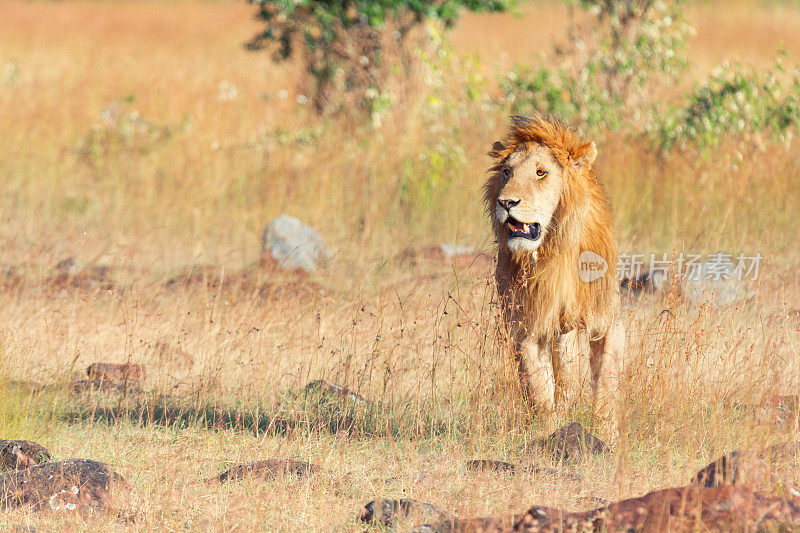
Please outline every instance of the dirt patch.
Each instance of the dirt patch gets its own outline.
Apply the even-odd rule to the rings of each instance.
[[[169,279],[163,286],[170,290],[204,290],[214,292],[223,292],[229,295],[235,293],[250,294],[266,299],[274,299],[295,298],[308,299],[328,296],[328,292],[320,285],[308,279],[304,272],[294,272],[292,277],[276,273],[279,269],[269,261],[260,261],[254,265],[240,270],[226,270],[216,265],[197,265]]]
[[[406,249],[398,255],[398,259],[404,263],[413,265],[426,264],[435,264],[451,266],[460,269],[469,268],[479,270],[488,270],[492,263],[491,255],[468,246],[448,244],[423,246]]]

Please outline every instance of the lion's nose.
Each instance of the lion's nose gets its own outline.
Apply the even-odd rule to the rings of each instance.
[[[519,204],[521,200],[518,200],[498,199],[498,204],[502,207],[507,211],[510,211],[511,208]]]

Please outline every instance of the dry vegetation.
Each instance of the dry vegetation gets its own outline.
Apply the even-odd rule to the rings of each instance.
[[[581,480],[547,474],[475,475],[463,463],[476,457],[547,465],[548,459],[528,446],[542,431],[524,412],[513,372],[495,332],[491,267],[481,260],[469,268],[401,260],[403,250],[423,243],[460,242],[491,251],[490,233],[479,202],[487,149],[503,128],[503,109],[478,99],[456,111],[447,107],[461,98],[457,82],[441,87],[442,110],[415,104],[395,110],[378,130],[339,119],[319,121],[296,99],[293,67],[272,65],[267,54],[246,53],[241,44],[256,31],[244,2],[4,2],[0,22],[0,259],[5,273],[0,310],[0,437],[37,440],[61,458],[87,457],[113,464],[135,487],[129,506],[137,511],[136,529],[355,530],[358,507],[376,496],[407,496],[439,505],[466,517],[522,510],[534,503],[576,510],[596,507],[594,497],[614,499],[686,483],[697,469],[727,450],[798,439],[797,414],[779,423],[762,405],[774,395],[798,395],[800,384],[800,285],[797,220],[800,216],[800,159],[796,144],[743,147],[736,139],[724,140],[717,153],[679,153],[667,158],[621,140],[601,139],[598,167],[608,181],[622,250],[641,252],[760,252],[765,258],[749,302],[727,306],[689,306],[668,296],[645,300],[625,312],[630,345],[628,376],[621,398],[627,421],[614,458],[587,461],[571,469]],[[800,8],[795,4],[740,1],[691,4],[689,21],[699,29],[690,50],[696,76],[730,53],[759,65],[770,64],[780,42],[794,61],[800,56]],[[486,93],[493,93],[493,78],[514,61],[535,61],[562,30],[560,5],[534,1],[521,18],[468,16],[453,36],[455,70],[465,70],[464,53],[479,52]],[[307,278],[255,268],[263,223],[282,212],[294,215],[315,226],[337,253],[325,271]],[[19,379],[62,385],[93,361],[145,363],[149,367],[146,395],[75,395],[56,387],[35,395],[10,384]],[[253,481],[220,486],[201,483],[235,463],[271,457],[303,459],[323,467],[316,476],[273,483]],[[58,530],[101,529],[117,519],[108,516],[74,517],[16,511],[0,514],[0,529],[27,524]],[[298,393],[305,383],[323,376],[376,402],[350,410],[318,403]],[[70,256],[85,265],[111,267],[97,284],[50,279],[57,263]],[[590,401],[585,391],[566,402],[562,419],[590,422]],[[198,265],[206,265],[195,283],[166,287],[167,280]]]

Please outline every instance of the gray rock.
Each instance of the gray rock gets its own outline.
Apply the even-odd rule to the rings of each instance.
[[[444,255],[448,259],[461,255],[478,255],[479,251],[475,248],[470,246],[448,243],[443,243],[438,246],[440,250]]]
[[[272,220],[267,226],[264,232],[262,242],[262,257],[274,259],[283,269],[298,269],[308,272],[316,271],[321,264],[330,259],[331,251],[315,229],[302,223],[299,219],[286,215],[280,215]]]
[[[400,521],[428,522],[433,521],[452,521],[456,517],[451,513],[443,510],[431,504],[411,499],[401,499],[397,500],[382,498],[378,498],[369,502],[360,510],[359,517],[363,522],[372,523],[388,526],[393,526]]]
[[[692,305],[702,305],[708,303],[718,306],[723,306],[738,302],[742,302],[748,299],[750,295],[747,290],[745,281],[735,272],[733,264],[724,265],[714,265],[709,262],[699,264],[696,272],[686,273],[678,279],[679,285],[686,302]]]

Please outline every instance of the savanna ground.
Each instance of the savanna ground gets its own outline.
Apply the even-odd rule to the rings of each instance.
[[[495,326],[491,266],[484,261],[467,268],[403,259],[403,251],[418,245],[457,242],[491,252],[491,236],[479,201],[489,145],[502,133],[506,111],[492,103],[498,76],[516,63],[548,62],[552,41],[564,35],[564,6],[553,1],[525,4],[520,17],[467,15],[451,36],[450,65],[487,92],[469,105],[457,106],[460,80],[440,87],[437,106],[409,105],[394,110],[378,128],[343,119],[318,119],[297,100],[297,68],[273,64],[268,53],[247,53],[241,44],[257,31],[252,8],[241,2],[2,2],[0,21],[0,257],[6,276],[0,298],[0,437],[37,440],[60,458],[88,457],[112,464],[136,489],[127,505],[137,511],[137,523],[125,527],[112,516],[62,516],[19,510],[0,515],[0,529],[23,524],[58,530],[117,528],[205,530],[361,530],[356,511],[374,497],[414,497],[468,517],[520,511],[534,504],[577,510],[596,507],[595,498],[617,499],[686,483],[697,469],[725,451],[797,439],[797,418],[779,423],[750,408],[775,395],[798,395],[800,364],[800,204],[797,142],[754,146],[724,138],[716,152],[683,151],[666,158],[639,144],[603,137],[597,166],[609,185],[622,251],[643,253],[761,253],[764,257],[750,300],[725,306],[691,306],[668,297],[653,297],[625,310],[629,348],[627,374],[620,398],[626,421],[614,456],[569,467],[580,479],[542,474],[493,475],[469,472],[463,462],[476,457],[547,465],[549,460],[528,445],[545,431],[528,417]],[[689,4],[689,22],[698,30],[689,47],[692,67],[685,84],[732,55],[757,66],[770,65],[780,45],[794,64],[800,56],[800,5],[793,2],[713,1]],[[336,252],[327,268],[307,278],[256,269],[264,222],[284,212],[315,226]],[[17,379],[62,385],[93,361],[145,363],[148,367],[146,396],[73,395],[57,386],[37,395],[7,384]],[[272,457],[296,458],[319,464],[324,471],[308,478],[212,485],[201,483],[235,463]],[[347,386],[379,406],[345,411],[304,398],[298,391],[316,377]],[[86,266],[108,266],[109,284],[65,289],[48,281],[58,262],[71,256]],[[560,419],[590,423],[590,398],[586,391],[567,402]],[[164,282],[201,264],[207,275],[186,286],[166,287]],[[240,415],[228,424],[202,415],[217,409]]]

